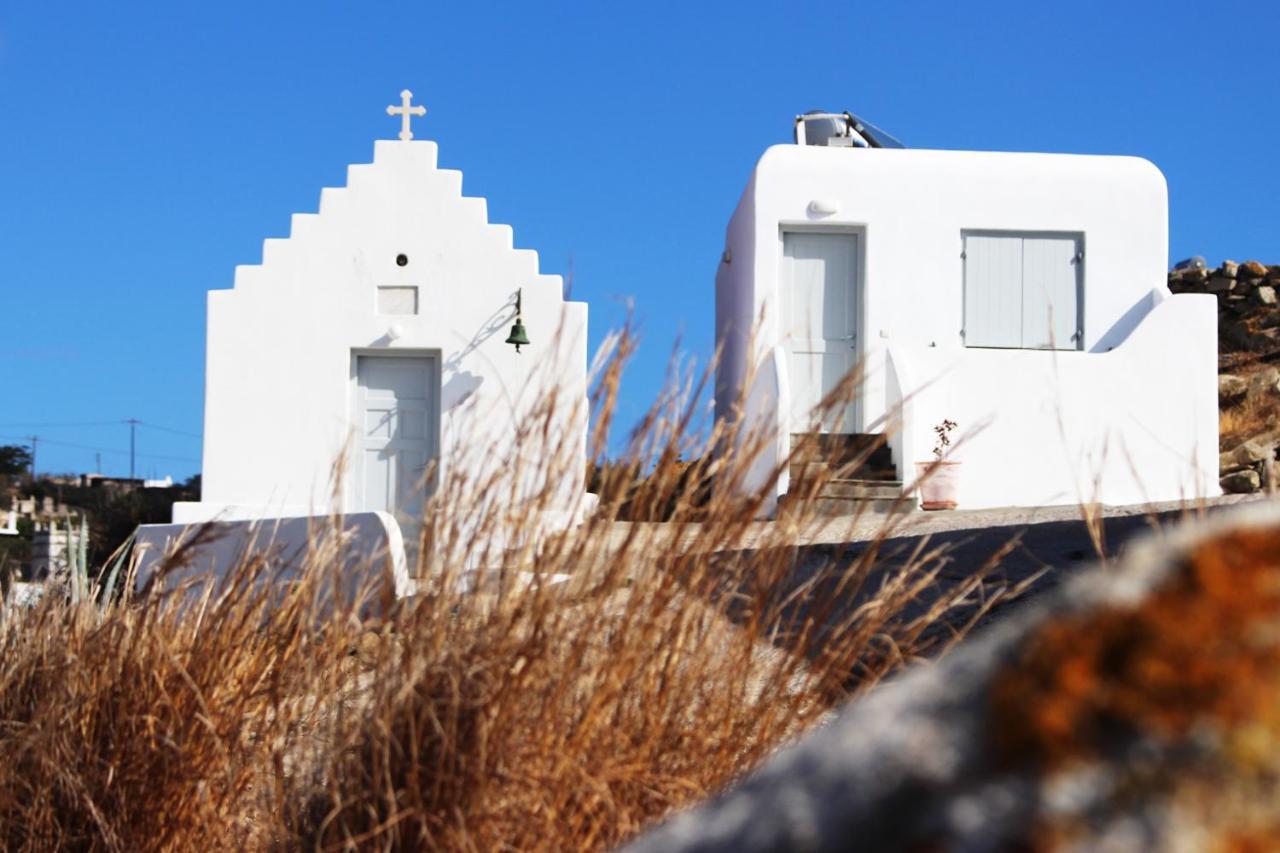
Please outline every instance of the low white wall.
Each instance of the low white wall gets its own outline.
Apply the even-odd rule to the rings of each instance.
[[[790,435],[780,430],[777,412],[790,410],[790,391],[784,354],[779,346],[770,351],[757,370],[745,378],[747,390],[742,403],[744,421],[733,434],[735,441],[734,452],[751,454],[739,487],[745,494],[764,494],[765,498],[760,510],[763,516],[772,517],[777,511],[777,497],[786,492],[790,483],[790,470],[783,464],[790,452]]]
[[[351,513],[337,522],[328,516],[218,523],[210,536],[200,525],[154,524],[137,527],[133,549],[135,593],[146,589],[169,555],[184,546],[183,558],[159,581],[168,591],[180,590],[186,601],[199,602],[204,595],[217,596],[230,591],[229,583],[250,552],[264,560],[252,583],[274,585],[278,598],[307,571],[334,571],[318,585],[319,616],[326,614],[335,599],[348,605],[362,604],[359,610],[367,615],[383,615],[394,600],[413,594],[403,540],[397,523],[387,512]],[[189,544],[199,536],[199,544]]]
[[[715,414],[717,419],[735,421],[742,413],[736,410],[743,405],[742,397],[755,350],[753,343],[758,317],[753,314],[756,306],[749,297],[753,287],[751,258],[755,250],[754,177],[744,192],[729,222],[725,247],[717,264],[715,316],[717,352],[715,383]]]
[[[892,360],[910,379],[903,444],[914,457],[905,462],[929,461],[934,443],[933,426],[946,418],[960,424],[952,436],[957,445],[949,458],[962,462],[958,499],[960,508],[1049,505],[1096,501],[1109,504],[1128,504],[1218,496],[1218,434],[1216,368],[1216,302],[1212,296],[1184,295],[1162,299],[1127,339],[1103,353],[923,348],[893,348]],[[913,480],[914,469],[903,474]]]

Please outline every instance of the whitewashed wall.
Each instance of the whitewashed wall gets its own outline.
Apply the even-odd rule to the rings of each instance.
[[[234,289],[209,293],[202,503],[175,506],[176,523],[360,510],[351,476],[336,499],[330,494],[332,465],[347,452],[352,432],[353,353],[435,353],[441,362],[441,481],[453,476],[481,477],[498,468],[531,473],[514,458],[514,431],[553,391],[560,403],[555,423],[571,469],[579,475],[564,477],[561,524],[581,508],[585,439],[587,305],[563,301],[561,277],[540,274],[535,251],[514,249],[512,228],[488,223],[486,200],[462,196],[460,171],[438,169],[435,142],[378,141],[373,163],[349,167],[347,187],[323,189],[318,213],[294,215],[289,238],[265,240],[261,265],[237,267]],[[420,305],[417,316],[380,316],[375,309],[377,286],[417,285]],[[532,343],[519,354],[504,341],[513,323],[516,292],[523,287],[523,315]],[[539,484],[530,480],[504,493],[513,500]],[[409,259],[404,267],[395,262],[401,253]]]
[[[1216,494],[1216,313],[1212,300],[1174,298],[1175,307],[1152,309],[1167,294],[1167,189],[1162,174],[1146,160],[1129,157],[881,149],[865,150],[780,145],[764,153],[731,220],[717,278],[717,334],[725,353],[717,394],[717,412],[727,417],[734,382],[777,357],[782,230],[812,227],[856,230],[862,237],[863,298],[860,335],[867,378],[861,391],[862,431],[883,432],[907,397],[906,425],[890,439],[899,472],[910,481],[914,462],[929,459],[929,428],[944,418],[989,427],[958,450],[955,459],[973,462],[963,475],[962,507],[1072,503],[1080,496],[1076,475],[1103,478],[1090,497],[1114,504]],[[967,350],[963,344],[963,231],[976,229],[1083,233],[1084,242],[1083,352]],[[1044,459],[1065,431],[1068,458],[1108,440],[1125,445],[1130,461],[1115,446],[1100,472],[1045,466],[1030,472],[1021,462],[1034,455]],[[780,457],[787,446],[786,400],[774,409],[747,414],[770,419],[780,435]],[[1138,491],[1128,470],[1134,454],[1153,471],[1140,471],[1147,487]]]

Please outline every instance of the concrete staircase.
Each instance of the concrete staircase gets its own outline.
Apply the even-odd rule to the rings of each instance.
[[[902,484],[884,436],[880,434],[835,434],[801,433],[792,435],[792,457],[789,492],[779,500],[783,511],[794,510],[807,499],[811,510],[821,515],[834,516],[856,515],[867,511],[888,512],[902,499]]]

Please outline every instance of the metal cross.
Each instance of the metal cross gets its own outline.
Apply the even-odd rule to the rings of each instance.
[[[412,91],[405,89],[400,93],[402,101],[400,106],[389,105],[386,113],[390,116],[400,115],[402,119],[402,126],[399,137],[402,141],[411,141],[413,137],[410,126],[412,116],[425,116],[426,108],[420,105],[411,107]]]

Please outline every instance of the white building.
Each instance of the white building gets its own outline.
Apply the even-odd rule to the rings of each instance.
[[[852,117],[797,121],[797,144],[770,147],[759,160],[730,222],[716,282],[717,341],[724,347],[715,394],[719,418],[744,418],[775,436],[757,467],[757,485],[765,485],[799,433],[886,433],[896,471],[909,489],[916,463],[931,459],[932,427],[947,418],[960,424],[953,460],[961,462],[958,501],[961,508],[1050,505],[1088,501],[1121,504],[1216,495],[1217,489],[1216,308],[1213,296],[1171,295],[1167,289],[1167,188],[1162,174],[1148,161],[1131,157],[917,150],[884,147]],[[823,424],[812,424],[810,413],[838,379],[858,364],[864,377],[853,404]],[[788,492],[789,476],[785,471],[772,488],[778,496]]]
[[[536,475],[547,463],[520,465],[517,436],[540,406],[551,406],[553,430],[567,467],[560,498],[541,516],[548,525],[563,526],[581,512],[586,428],[586,304],[564,301],[561,277],[540,273],[537,252],[514,248],[512,228],[488,222],[485,199],[462,196],[462,173],[437,167],[436,143],[412,140],[406,114],[400,141],[377,141],[372,164],[350,165],[346,187],[321,191],[319,212],[293,215],[290,237],[265,240],[262,264],[237,267],[233,289],[209,293],[202,501],[174,505],[174,521],[245,520],[338,512],[387,511],[403,524],[421,519],[426,497],[452,481],[505,477],[490,493],[517,502],[542,486]],[[518,348],[506,342],[519,309],[530,343]],[[337,459],[346,460],[341,491],[334,495],[331,476]]]
[[[87,527],[82,516],[78,523],[73,523],[68,515],[61,525],[55,519],[46,524],[37,523],[32,533],[30,577],[36,580],[66,579],[74,564],[84,566],[89,543]]]

